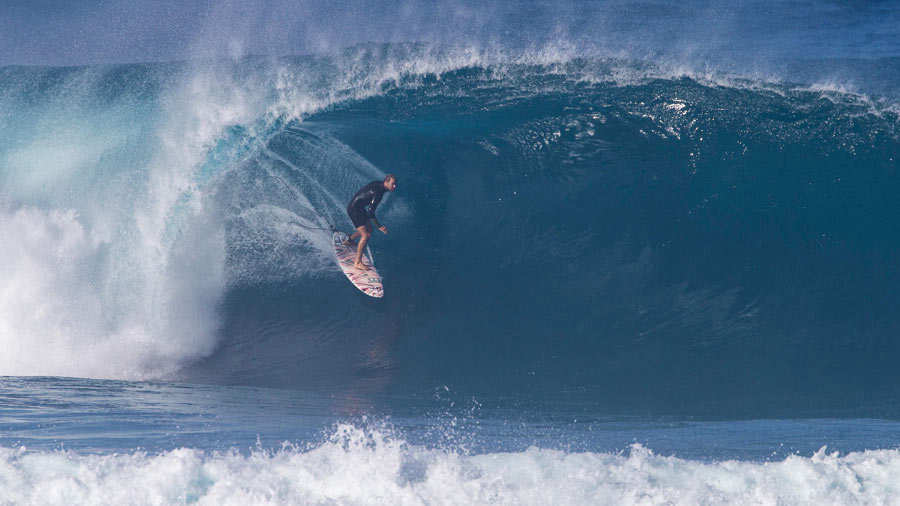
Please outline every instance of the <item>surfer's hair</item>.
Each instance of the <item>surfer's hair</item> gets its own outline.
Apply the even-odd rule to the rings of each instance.
[[[396,176],[392,174],[387,174],[385,177],[383,182],[386,183],[392,180],[395,180],[396,182]]]

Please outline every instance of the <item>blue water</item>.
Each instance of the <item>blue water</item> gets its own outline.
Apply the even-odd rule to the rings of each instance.
[[[422,31],[379,37],[377,21],[335,48],[153,63],[1,67],[0,72],[0,375],[0,502],[18,504],[319,503],[894,504],[900,496],[900,418],[898,358],[900,255],[898,137],[900,46],[895,5],[782,2],[658,4],[601,3],[553,8],[538,2],[504,4],[460,34]],[[379,219],[391,229],[370,243],[385,285],[385,299],[370,299],[351,287],[333,261],[329,227],[351,228],[343,206],[361,184],[394,172],[400,187],[379,206]]]

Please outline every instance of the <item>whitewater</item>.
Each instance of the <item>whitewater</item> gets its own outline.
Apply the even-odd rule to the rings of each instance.
[[[879,450],[841,456],[821,450],[809,458],[794,457],[764,464],[730,461],[703,463],[656,455],[637,444],[620,454],[575,453],[531,448],[523,452],[468,456],[418,448],[349,426],[341,426],[321,445],[303,452],[290,448],[271,451],[257,451],[248,456],[231,453],[207,455],[192,449],[178,449],[152,456],[141,452],[125,455],[85,456],[64,452],[34,454],[5,449],[0,454],[0,476],[6,484],[0,498],[11,504],[324,504],[561,504],[894,504],[899,492],[896,480],[900,458],[897,451]]]

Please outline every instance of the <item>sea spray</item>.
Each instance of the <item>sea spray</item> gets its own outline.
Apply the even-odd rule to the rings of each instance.
[[[30,452],[23,448],[0,448],[0,501],[18,504],[222,504],[249,505],[332,502],[342,504],[707,504],[890,504],[900,493],[895,477],[900,470],[900,453],[895,450],[874,450],[841,455],[823,448],[810,457],[793,455],[781,460],[762,463],[730,460],[701,462],[660,455],[637,443],[621,453],[569,452],[532,447],[520,452],[469,455],[409,445],[386,430],[339,424],[323,442],[303,448],[288,444],[278,450],[207,452],[182,448],[155,454],[140,452],[106,455],[82,455],[66,451]]]

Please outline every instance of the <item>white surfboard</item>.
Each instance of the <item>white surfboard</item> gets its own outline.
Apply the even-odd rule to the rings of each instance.
[[[368,267],[364,269],[355,268],[354,263],[356,252],[356,242],[347,247],[343,244],[348,237],[346,233],[337,231],[333,233],[333,244],[338,264],[340,268],[354,286],[367,295],[378,298],[383,297],[383,287],[381,278],[374,266],[371,260],[364,255],[361,262]]]

